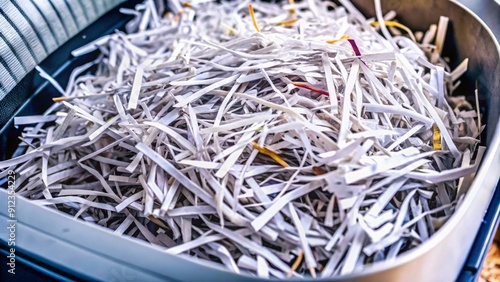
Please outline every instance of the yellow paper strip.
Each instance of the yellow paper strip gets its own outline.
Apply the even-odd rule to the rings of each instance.
[[[288,27],[286,26],[291,26],[297,22],[299,20],[297,19],[290,19],[292,20],[287,20],[279,23],[276,25],[281,26],[283,26]]]
[[[409,28],[402,24],[398,22],[394,21],[386,21],[384,22],[386,26],[395,27],[403,30],[407,32],[411,38],[412,40],[416,42],[416,39],[413,33]],[[370,24],[373,26],[377,27],[381,24],[377,21],[375,21]]]
[[[289,3],[293,8],[289,10],[290,15],[291,14],[295,14],[296,12],[295,7],[294,9],[295,1],[293,0],[289,0]]]
[[[329,44],[333,44],[343,40],[349,39],[349,36],[348,35],[344,35],[339,39],[327,40],[326,42]]]
[[[304,251],[302,250],[300,250],[300,252],[296,259],[291,268],[287,274],[287,278],[289,278],[291,277],[293,272],[295,272],[300,265],[304,256]]]
[[[278,155],[270,150],[266,148],[264,148],[258,145],[257,142],[254,141],[253,143],[253,147],[261,153],[270,157],[278,163],[284,167],[289,167],[289,165]]]

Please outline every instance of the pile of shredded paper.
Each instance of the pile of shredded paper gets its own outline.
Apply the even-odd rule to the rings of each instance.
[[[223,264],[232,272],[252,273],[261,277],[329,277],[356,272],[375,262],[388,262],[425,241],[451,216],[472,182],[484,151],[478,144],[481,131],[480,113],[463,96],[451,96],[467,66],[467,59],[452,71],[441,56],[448,20],[444,17],[427,31],[414,33],[398,21],[395,12],[382,14],[379,0],[375,1],[376,19],[367,19],[348,1],[335,2],[315,0],[276,3],[240,1],[195,1],[189,2],[167,1],[170,12],[164,13],[159,1],[148,0],[134,9],[121,11],[136,16],[126,25],[125,32],[118,31],[73,51],[76,57],[99,49],[100,55],[96,60],[74,70],[65,90],[39,67],[38,70],[63,94],[44,115],[15,117],[15,125],[23,127],[22,143],[12,159],[0,162],[1,178],[13,169],[18,175],[16,192],[37,204],[56,208],[78,218],[151,243],[170,253]]]

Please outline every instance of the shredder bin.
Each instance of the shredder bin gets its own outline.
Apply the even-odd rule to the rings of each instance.
[[[487,114],[484,120],[487,124],[486,144],[488,149],[477,175],[464,200],[449,221],[424,244],[401,255],[392,263],[376,263],[366,267],[363,271],[328,280],[333,281],[453,281],[461,269],[498,181],[500,173],[500,127],[498,122],[500,105],[500,82],[499,47],[493,36],[480,20],[458,3],[438,0],[419,1],[382,1],[384,12],[393,9],[398,12],[398,17],[404,24],[423,30],[437,21],[440,15],[448,16],[453,24],[446,44],[457,43],[450,55],[456,63],[467,57],[471,60],[464,89],[472,89],[470,82],[479,79],[482,106]],[[115,281],[264,281],[256,277],[228,272],[223,266],[213,263],[201,264],[186,256],[173,256],[165,253],[162,248],[124,236],[116,236],[109,230],[99,226],[74,219],[70,216],[49,208],[37,206],[23,198],[18,198],[16,209],[17,220],[16,233],[17,248],[25,254],[37,260],[45,262],[77,277],[90,280]],[[70,47],[77,47],[78,41],[65,44],[66,53],[57,51],[52,57],[52,63],[67,62],[61,67],[57,65],[46,66],[59,81],[74,67],[91,58],[95,53],[81,59],[68,57]],[[24,114],[40,114],[48,106],[47,101],[59,94],[47,83],[43,83],[35,94],[17,113]],[[2,143],[2,158],[12,153],[15,148],[15,135],[18,131],[14,128],[11,120],[0,132]],[[373,9],[372,1],[354,1],[368,16]],[[408,8],[409,4],[424,12],[425,16],[415,18],[416,11]],[[0,202],[7,202],[6,190],[0,190]],[[7,222],[6,209],[0,209],[1,222]],[[8,229],[1,227],[0,238],[6,238]],[[95,24],[85,32],[91,34]],[[108,24],[111,20],[108,13],[105,17]]]

